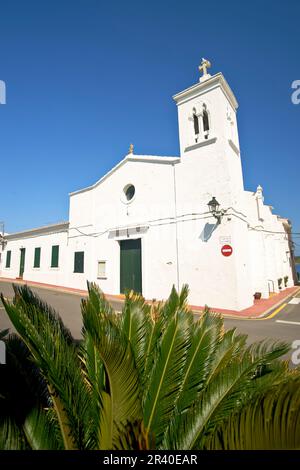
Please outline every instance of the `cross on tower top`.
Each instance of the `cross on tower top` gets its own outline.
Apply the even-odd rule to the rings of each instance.
[[[201,64],[198,68],[200,72],[203,72],[203,76],[201,78],[200,76],[200,81],[202,81],[210,77],[210,74],[207,73],[207,69],[211,67],[211,64],[207,59],[203,58],[202,59]]]

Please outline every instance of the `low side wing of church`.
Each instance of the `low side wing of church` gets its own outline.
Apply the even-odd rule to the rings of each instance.
[[[173,284],[179,290],[183,284],[188,284],[190,289],[189,302],[193,305],[233,310],[241,310],[251,306],[255,295],[266,299],[273,293],[294,285],[296,281],[294,268],[290,221],[272,213],[272,207],[264,204],[263,188],[259,185],[254,192],[244,190],[237,122],[237,100],[221,72],[211,76],[207,73],[208,61],[203,61],[201,69],[204,73],[199,82],[173,97],[178,109],[180,157],[166,157],[134,154],[132,146],[123,160],[93,185],[70,194],[69,221],[3,236],[0,245],[0,277],[12,279],[20,278],[52,285],[85,289],[88,281],[95,281],[106,294],[120,294],[131,288],[148,299],[167,299]]]

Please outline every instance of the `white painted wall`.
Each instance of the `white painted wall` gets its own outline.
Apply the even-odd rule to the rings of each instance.
[[[129,238],[142,238],[142,275],[143,295],[149,299],[164,299],[169,295],[172,285],[179,287],[187,283],[190,288],[190,303],[196,305],[208,305],[212,307],[239,310],[251,306],[255,292],[261,292],[264,297],[268,297],[270,281],[278,289],[277,279],[289,275],[288,286],[292,285],[292,273],[287,254],[289,250],[282,222],[264,203],[261,188],[253,193],[244,190],[236,115],[238,103],[223,76],[219,74],[182,92],[174,97],[178,107],[179,131],[181,158],[128,155],[110,172],[91,187],[70,194],[69,229],[58,232],[49,227],[49,233],[17,235],[10,238],[2,256],[0,276],[14,278],[19,275],[20,247],[26,247],[24,279],[77,288],[85,289],[87,280],[96,281],[105,293],[120,294],[120,239]],[[201,133],[196,143],[191,118],[194,107],[201,112],[204,102],[209,114],[210,128],[207,140]],[[207,204],[213,195],[217,198],[225,212],[220,224],[216,224],[216,219],[209,213]],[[51,246],[56,244],[60,246],[60,268],[50,268]],[[75,251],[84,251],[84,273],[74,273],[74,255]],[[123,190],[129,183],[135,185],[135,195],[130,203],[125,202]],[[34,249],[37,245],[41,247],[41,268],[33,269]],[[106,279],[97,279],[97,261],[106,261]],[[220,253],[225,238],[233,248],[233,255],[226,258]],[[9,248],[12,252],[11,268],[5,268],[6,252]],[[214,229],[208,238],[207,233],[208,228]],[[141,227],[140,233],[136,233],[136,227]]]
[[[25,247],[25,268],[23,278],[29,280],[56,285],[64,285],[66,278],[66,265],[67,231],[62,232],[52,233],[42,235],[21,237],[13,240],[9,240],[3,252],[2,256],[1,277],[14,279],[19,277],[20,261],[20,249]],[[59,268],[51,268],[51,254],[53,245],[60,245]],[[41,257],[40,268],[34,268],[34,251],[36,247],[41,247]],[[11,264],[10,268],[6,268],[6,257],[9,250],[11,251]]]

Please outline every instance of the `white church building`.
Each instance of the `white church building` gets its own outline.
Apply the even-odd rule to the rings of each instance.
[[[289,221],[272,213],[272,207],[264,204],[263,190],[259,185],[255,191],[244,190],[237,122],[237,100],[221,72],[211,76],[206,70],[211,64],[203,58],[200,69],[203,74],[198,83],[178,93],[173,97],[178,109],[180,156],[170,157],[134,154],[132,144],[128,153],[114,168],[92,185],[70,194],[69,221],[62,223],[5,235],[1,245],[0,278],[19,279],[86,290],[86,280],[95,281],[106,294],[119,294],[130,288],[142,293],[146,299],[166,299],[173,285],[178,288],[187,283],[190,289],[189,301],[193,305],[242,311],[253,304],[254,295],[268,298],[272,293],[294,285],[290,232],[291,228]]]

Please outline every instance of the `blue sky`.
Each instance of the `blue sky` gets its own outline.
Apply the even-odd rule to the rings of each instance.
[[[68,219],[68,193],[91,184],[123,158],[132,141],[137,154],[178,155],[179,150],[176,107],[171,95],[199,81],[197,67],[202,56],[209,58],[213,65],[211,73],[222,71],[239,101],[238,118],[245,188],[254,191],[259,183],[264,187],[265,202],[274,206],[274,212],[290,218],[295,232],[300,232],[300,214],[299,205],[300,183],[299,142],[300,105],[293,105],[291,83],[300,78],[299,34],[300,30],[300,1],[253,0],[246,3],[232,0],[208,2],[200,0],[171,1],[167,0],[136,1],[66,0],[13,0],[0,2],[0,79],[5,81],[7,88],[7,105],[0,105],[0,173],[1,179],[0,220],[5,221],[6,231],[11,232]]]

